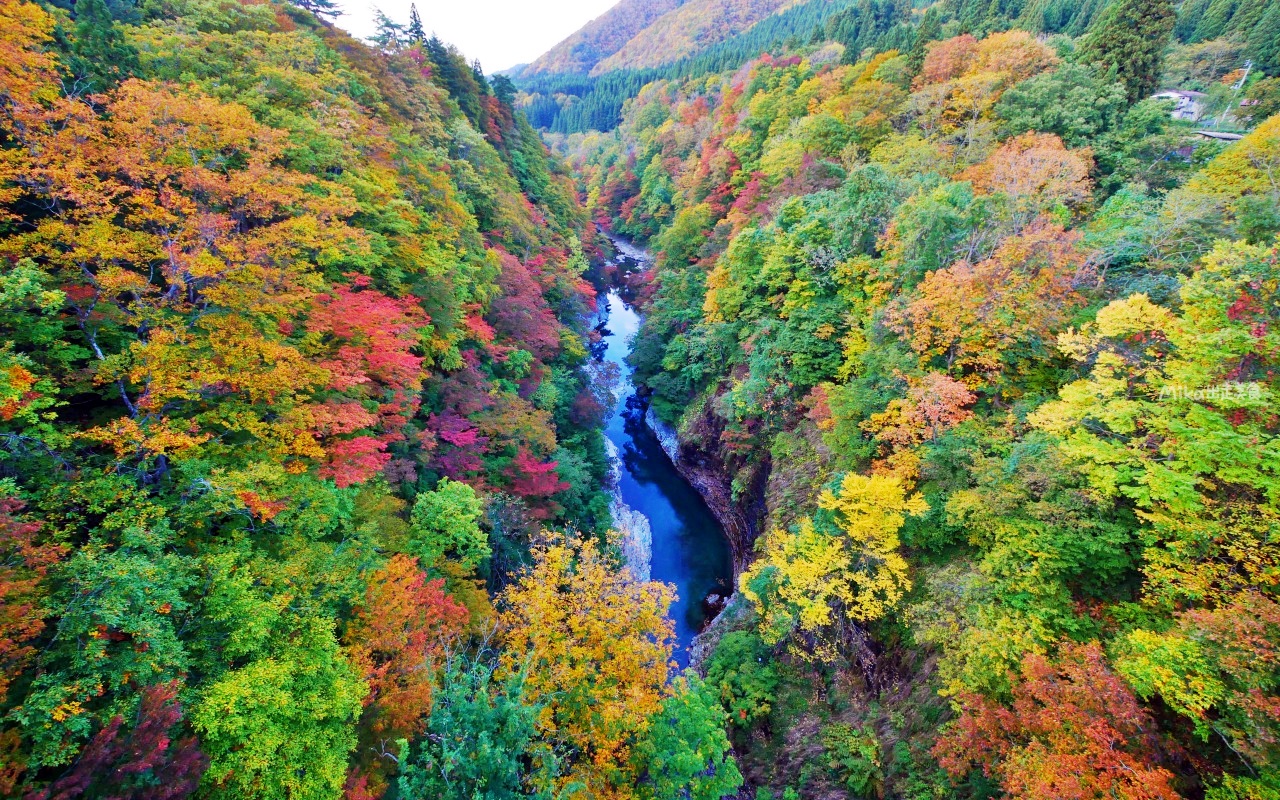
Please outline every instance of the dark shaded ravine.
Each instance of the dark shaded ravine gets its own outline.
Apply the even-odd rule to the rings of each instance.
[[[728,545],[720,526],[700,495],[677,471],[654,433],[644,421],[644,405],[636,394],[626,360],[641,317],[622,300],[618,291],[610,291],[602,307],[603,359],[619,366],[622,377],[617,390],[618,400],[606,424],[605,435],[617,448],[619,457],[618,486],[623,502],[648,518],[652,532],[651,580],[673,584],[679,596],[671,609],[677,643],[675,657],[680,667],[688,666],[690,646],[710,617],[704,601],[710,593],[729,594],[732,588],[732,564]],[[637,266],[634,260],[621,253],[617,261],[624,272]]]

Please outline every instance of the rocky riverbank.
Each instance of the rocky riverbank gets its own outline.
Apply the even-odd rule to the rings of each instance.
[[[707,439],[700,436],[685,436],[658,418],[650,407],[645,416],[646,423],[655,434],[677,470],[700,494],[723,529],[732,554],[735,579],[750,563],[765,514],[763,491],[753,485],[737,500],[734,496],[733,480],[718,454],[702,444]],[[700,418],[694,422],[694,428],[708,421]]]
[[[623,498],[619,485],[622,466],[617,446],[611,441],[606,439],[606,448],[611,465],[610,511],[619,539],[618,543],[625,566],[635,581],[651,581],[653,537],[649,519],[642,513],[629,506]]]

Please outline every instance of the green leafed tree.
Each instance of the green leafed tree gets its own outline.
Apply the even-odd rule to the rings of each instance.
[[[707,684],[719,692],[721,701],[729,710],[731,723],[745,729],[768,715],[775,701],[780,680],[778,669],[771,658],[770,650],[754,630],[730,632],[721,639],[706,666]]]
[[[424,566],[435,565],[445,554],[455,558],[468,568],[475,568],[490,556],[491,549],[486,535],[477,523],[483,509],[475,492],[468,484],[444,479],[435,491],[420,494],[415,502],[411,517],[410,548]]]
[[[306,620],[269,655],[230,672],[205,689],[191,718],[211,763],[203,781],[211,796],[240,800],[303,800],[337,797],[346,780],[348,759],[357,742],[355,726],[367,688],[348,663],[335,639],[332,622],[318,618]]]
[[[56,624],[56,636],[43,650],[40,670],[23,705],[12,713],[31,733],[31,764],[64,765],[89,736],[95,723],[104,723],[116,714],[131,712],[135,697],[130,686],[165,683],[184,674],[190,663],[179,630],[181,617],[189,608],[183,596],[192,583],[191,560],[167,552],[174,534],[163,520],[150,528],[134,527],[124,530],[116,546],[101,540],[88,543],[69,558],[62,571],[63,587],[56,600],[65,611]]]
[[[743,778],[733,758],[725,731],[727,715],[710,690],[698,679],[679,678],[675,681],[673,694],[665,699],[660,710],[632,751],[631,757],[637,773],[643,777],[635,796],[640,800],[716,800],[733,794],[740,788]]]
[[[68,66],[77,82],[77,89],[85,94],[105,92],[138,70],[138,53],[125,39],[104,0],[80,0],[75,5],[75,27]]]
[[[406,800],[513,800],[517,798],[549,798],[557,767],[552,750],[538,740],[536,723],[542,708],[525,700],[523,674],[517,673],[501,681],[494,677],[494,667],[482,660],[467,662],[460,659],[451,663],[444,675],[440,692],[435,696],[425,735],[411,750],[402,767],[399,782],[399,795]]]
[[[1003,95],[996,109],[997,114],[1005,120],[1012,135],[1034,131],[1058,134],[1069,147],[1079,147],[1117,126],[1127,103],[1127,90],[1124,85],[1110,80],[1090,65],[1067,62],[1052,72],[1041,73],[1015,86]]]

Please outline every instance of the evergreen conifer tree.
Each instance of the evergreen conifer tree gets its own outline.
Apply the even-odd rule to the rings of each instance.
[[[371,40],[379,49],[391,51],[398,49],[405,31],[404,27],[396,23],[379,9],[375,9],[375,23],[376,31]]]
[[[491,87],[489,82],[485,75],[480,61],[477,59],[472,62],[472,74],[481,91],[482,96],[491,93]]]
[[[1148,96],[1157,88],[1163,54],[1176,19],[1176,14],[1172,0],[1119,0],[1103,14],[1087,37],[1080,55],[1080,62],[1102,64],[1105,71],[1114,70],[1117,79],[1125,85],[1129,102],[1133,104]]]
[[[416,8],[416,4],[411,3],[410,10],[410,20],[406,32],[410,42],[415,44],[420,43],[425,39],[425,33],[420,16]]]
[[[331,0],[293,0],[294,4],[303,9],[310,12],[322,20],[326,17],[336,17],[341,13],[336,3]]]
[[[914,44],[908,54],[908,61],[912,75],[920,73],[927,53],[927,44],[938,39],[941,34],[941,23],[935,10],[931,8],[925,12],[922,22],[916,29]]]
[[[1249,34],[1247,54],[1252,58],[1256,69],[1273,76],[1280,72],[1280,4],[1272,3],[1257,24]]]
[[[138,71],[138,52],[127,42],[115,22],[104,0],[79,0],[75,6],[75,25],[69,65],[78,90],[85,94],[102,93]]]
[[[513,107],[515,98],[517,91],[515,86],[511,80],[507,76],[499,74],[494,77],[492,81],[492,87],[494,95],[500,102],[509,107]]]

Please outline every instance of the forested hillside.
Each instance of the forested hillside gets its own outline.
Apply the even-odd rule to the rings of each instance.
[[[737,67],[766,53],[783,57],[803,45],[836,42],[843,46],[844,63],[851,64],[876,52],[913,53],[917,63],[927,43],[965,33],[977,36],[1015,28],[1043,34],[1082,35],[1108,6],[1111,0],[948,0],[924,5],[897,0],[807,0],[778,4],[779,11],[732,35],[698,38],[696,44],[664,49],[657,46],[667,35],[660,18],[651,29],[636,36],[630,51],[655,54],[642,59],[617,57],[591,69],[576,69],[569,65],[518,78],[527,110],[533,125],[559,133],[611,130],[619,124],[624,102],[635,97],[641,87],[653,81],[704,77]],[[1280,71],[1280,7],[1268,0],[1197,0],[1178,5],[1174,38],[1177,43],[1209,49],[1228,41],[1235,57],[1251,59],[1256,67],[1273,76]],[[710,0],[697,6],[702,17],[736,19],[744,14],[736,0]],[[688,16],[697,10],[692,6],[678,12]]]
[[[923,798],[1277,800],[1280,774],[1280,3],[1260,0],[944,0],[926,7],[876,0],[745,3],[718,17],[716,3],[625,4],[514,86],[426,32],[431,20],[380,18],[370,44],[334,28],[332,0],[0,0],[0,796],[29,799],[784,800]],[[601,432],[620,410],[729,540],[734,597],[707,596],[686,672],[673,618],[674,586],[640,579],[640,516],[618,504],[627,454]],[[644,314],[630,353],[640,397],[615,397],[623,339],[599,315],[602,290]],[[647,270],[620,268],[621,236],[653,251]],[[649,68],[574,75],[625,51]]]
[[[550,79],[564,75],[595,76],[619,70],[640,70],[676,62],[703,52],[752,29],[754,25],[800,4],[815,5],[794,0],[624,0],[527,66],[511,71],[523,80]],[[831,5],[830,0],[823,0],[823,5]]]
[[[615,54],[634,37],[663,15],[681,6],[684,0],[624,0],[520,71],[522,75],[529,76],[540,73],[566,73],[586,75],[592,72],[600,62]]]
[[[735,0],[729,3],[722,0],[688,0],[678,8],[665,14],[640,31],[619,50],[602,61],[592,71],[592,75],[619,69],[634,69],[652,67],[678,60],[744,31],[760,21],[794,4],[795,0]]]
[[[401,27],[386,19],[377,49],[354,41],[306,9],[271,2],[191,0],[139,4],[79,0],[72,10],[20,0],[0,0],[0,645],[0,796],[34,798],[672,797],[688,788],[716,797],[738,786],[719,705],[696,680],[670,680],[669,591],[623,579],[610,530],[601,418],[609,396],[587,356],[595,292],[585,277],[595,237],[567,174],[512,105],[511,83],[487,78],[413,20]]]
[[[713,470],[741,561],[737,596],[704,636],[702,671],[730,714],[737,759],[754,798],[1272,798],[1280,796],[1280,415],[1280,116],[1275,3],[1234,4],[1118,0],[1109,6],[937,3],[901,34],[892,14],[843,53],[820,35],[788,54],[763,56],[713,76],[658,78],[629,101],[618,129],[564,140],[598,224],[648,244],[658,261],[636,286],[646,317],[631,358],[657,419],[679,432],[679,459],[704,479]],[[1207,114],[1199,124],[1171,119],[1172,103],[1148,97],[1164,86],[1202,90]],[[1216,139],[1195,133],[1207,127],[1239,133]]]
[[[670,33],[680,34],[665,26],[662,31],[633,34],[637,42],[632,51],[645,54],[647,67],[639,68],[629,64],[616,64],[609,70],[593,64],[592,69],[529,69],[516,76],[523,108],[534,126],[561,133],[614,129],[620,120],[623,103],[652,81],[664,78],[704,76],[737,67],[766,51],[787,45],[794,46],[825,36],[827,19],[852,5],[852,0],[807,0],[803,2],[776,4],[780,10],[739,31],[723,26],[718,37],[680,44],[679,52],[664,49],[659,43]],[[686,13],[702,14],[703,21],[691,24],[714,25],[726,4],[723,0],[702,1]],[[752,15],[746,8],[729,13],[734,19]],[[594,23],[567,41],[573,42],[593,29]],[[559,46],[548,57],[560,51]]]

